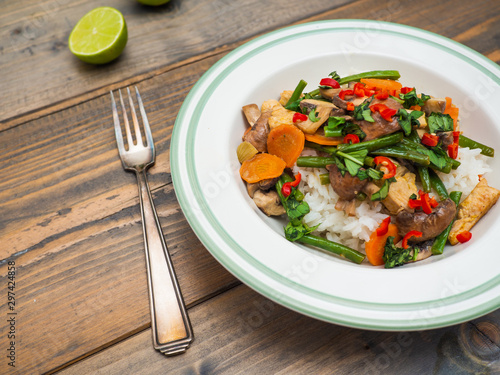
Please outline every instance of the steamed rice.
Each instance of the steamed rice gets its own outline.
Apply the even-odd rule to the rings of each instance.
[[[299,188],[305,195],[305,200],[309,205],[311,211],[302,220],[309,226],[319,225],[314,234],[323,236],[332,241],[339,242],[364,253],[364,242],[368,241],[370,235],[388,215],[382,212],[382,206],[380,202],[365,201],[356,203],[355,216],[348,216],[345,212],[334,209],[339,197],[330,184],[321,186],[319,174],[327,173],[327,169],[294,167],[294,173],[301,172],[302,178]],[[438,173],[448,191],[462,191],[462,200],[469,194],[478,182],[478,175],[483,175],[491,171],[487,161],[488,157],[481,154],[479,149],[459,148],[458,160],[462,163],[459,167],[448,174]]]

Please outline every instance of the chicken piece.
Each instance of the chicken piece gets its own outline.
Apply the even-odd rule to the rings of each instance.
[[[416,175],[398,163],[396,175],[395,174],[396,182],[390,183],[389,191],[387,197],[381,201],[391,215],[395,215],[404,210],[408,210],[412,211],[408,206],[408,202],[412,194],[418,195],[418,189],[415,183],[416,179]],[[370,196],[381,188],[374,183],[370,181],[365,187],[364,192]]]
[[[270,116],[268,122],[269,126],[271,130],[276,127],[280,125],[285,124],[294,125],[293,120],[293,116],[295,112],[285,109],[278,101],[274,100],[268,100],[262,103],[261,112],[270,112]]]
[[[293,93],[293,91],[291,90],[285,90],[281,93],[279,103],[283,106],[285,106],[287,104]]]
[[[285,214],[286,212],[285,208],[282,205],[278,193],[274,190],[270,190],[266,192],[261,190],[256,190],[253,196],[253,199],[257,207],[259,207],[266,215],[271,216],[279,216]]]
[[[335,205],[336,210],[345,212],[348,216],[350,216],[354,217],[356,215],[356,211],[355,199],[348,201],[340,199],[339,199]]]
[[[460,233],[464,231],[469,231],[479,220],[483,216],[487,213],[492,206],[496,203],[500,196],[500,190],[494,188],[489,186],[486,179],[482,178],[466,199],[459,205],[457,217],[456,221],[453,224],[448,239],[451,244],[454,245],[458,243],[457,236]]]

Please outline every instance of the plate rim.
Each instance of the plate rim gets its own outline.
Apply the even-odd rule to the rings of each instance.
[[[296,37],[300,29],[310,32],[350,31],[348,29],[369,32],[366,26],[370,24],[382,25],[383,29],[377,29],[377,31],[411,38],[427,44],[431,43],[446,48],[454,55],[466,60],[491,78],[498,84],[500,83],[500,68],[494,62],[470,48],[450,39],[428,31],[409,26],[380,21],[356,20],[325,20],[290,26],[276,30],[253,39],[232,51],[215,63],[198,81],[189,92],[179,112],[172,132],[170,162],[174,190],[183,212],[190,202],[181,182],[180,154],[171,151],[181,148],[179,144],[179,127],[189,117],[188,124],[197,123],[202,110],[208,99],[206,97],[196,104],[193,117],[186,112],[195,94],[208,81],[208,88],[219,84],[227,74],[238,66],[237,62],[277,43],[286,38]],[[476,306],[436,318],[430,323],[427,318],[422,321],[391,321],[372,319],[361,322],[331,312],[322,314],[316,309],[314,313],[298,303],[296,298],[277,297],[274,293],[270,293],[257,279],[243,269],[221,250],[196,216],[184,215],[195,233],[206,248],[226,269],[243,282],[261,294],[289,308],[315,318],[356,328],[390,330],[435,328],[462,322],[497,309],[500,304],[500,295],[495,298]],[[485,283],[459,294],[436,300],[401,304],[393,303],[374,303],[352,300],[347,300],[342,297],[327,295],[318,291],[313,291],[334,300],[334,303],[344,302],[351,306],[357,305],[375,307],[399,307],[403,312],[402,306],[411,307],[421,307],[436,302],[451,301],[450,304],[465,300],[470,296],[477,296],[477,290],[491,290],[490,284],[499,285],[500,274]],[[220,224],[218,230],[212,227],[226,242],[241,250],[238,255],[247,261],[261,263],[254,259],[229,236]],[[210,213],[208,221],[217,224],[217,219],[210,210],[201,193],[199,184],[193,192],[197,201]],[[430,36],[445,44],[452,44],[457,50],[421,36]],[[275,278],[285,278],[288,283],[293,282],[271,270]],[[223,69],[212,82],[208,80],[221,68]],[[464,55],[460,50],[466,51],[481,62]],[[194,171],[187,170],[190,181],[194,176]],[[295,288],[311,290],[297,283]],[[227,68],[222,66],[234,59]],[[195,131],[191,127],[188,131]],[[257,48],[251,48],[257,44]]]

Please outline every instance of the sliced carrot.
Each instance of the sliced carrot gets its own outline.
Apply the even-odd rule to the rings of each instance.
[[[450,97],[446,97],[446,107],[444,112],[443,113],[445,114],[449,114],[452,119],[453,119],[454,125],[454,130],[458,129],[457,128],[457,124],[459,112],[459,108],[452,104],[452,100]]]
[[[303,151],[305,140],[304,134],[300,129],[293,125],[283,124],[272,129],[269,133],[267,142],[268,152],[269,154],[278,156],[286,162],[286,166],[292,168],[297,159]]]
[[[361,79],[360,82],[361,82],[368,86],[373,87],[377,90],[385,90],[390,93],[394,92],[396,93],[400,91],[402,87],[401,83],[393,80],[385,79],[368,78],[364,79]]]
[[[240,168],[240,175],[242,179],[249,183],[255,183],[266,179],[270,179],[281,176],[287,164],[279,157],[265,153],[259,153],[252,158],[243,162]]]
[[[305,138],[307,141],[322,145],[331,146],[335,146],[343,143],[343,137],[327,137],[321,134],[316,133],[314,134],[305,134]]]
[[[397,227],[393,224],[389,224],[387,233],[381,236],[377,235],[377,229],[370,235],[369,241],[365,243],[365,250],[367,258],[372,265],[377,266],[384,264],[383,258],[385,245],[388,237],[395,237],[394,241],[397,243],[401,238],[398,233]]]

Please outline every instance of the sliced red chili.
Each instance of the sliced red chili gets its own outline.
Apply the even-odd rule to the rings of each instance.
[[[458,144],[459,142],[460,131],[454,131],[452,132],[453,136],[453,143],[454,143]]]
[[[354,103],[350,102],[348,102],[346,108],[349,111],[353,111],[355,110],[355,106]]]
[[[450,158],[455,159],[458,157],[458,145],[457,143],[453,143],[453,144],[448,145],[448,154]]]
[[[432,213],[432,209],[430,199],[428,194],[426,193],[422,194],[421,195],[421,201],[422,209],[426,214],[430,214]]]
[[[358,82],[359,83],[356,83],[353,89],[355,95],[359,97],[364,97],[365,95],[365,88],[363,84]]]
[[[398,110],[394,109],[387,108],[380,111],[379,112],[382,117],[383,118],[387,121],[389,122],[392,121],[392,116],[396,115],[397,111]]]
[[[293,123],[306,121],[308,120],[308,116],[304,114],[297,112],[293,115],[292,121],[295,122]]]
[[[431,134],[427,133],[424,133],[421,140],[421,143],[427,146],[434,147],[435,145],[436,147],[439,142],[439,137],[436,135]]]
[[[469,241],[471,239],[472,235],[472,233],[468,231],[464,231],[460,233],[459,233],[456,238],[460,243],[464,243]]]
[[[343,142],[343,143],[347,143],[345,144],[352,143],[359,143],[360,141],[359,136],[358,136],[355,134],[348,134],[344,137]]]
[[[386,104],[379,103],[369,106],[371,112],[379,112],[384,109],[385,109],[389,108],[385,105]]]
[[[320,86],[329,86],[333,88],[340,88],[340,84],[335,80],[331,78],[322,78],[320,82]]]
[[[384,100],[388,98],[389,96],[389,95],[388,91],[384,90],[379,92],[375,95],[376,98],[380,100]]]
[[[417,208],[422,207],[422,203],[420,199],[409,199],[408,205],[409,207],[414,209]]]
[[[412,91],[413,89],[414,88],[406,87],[402,87],[400,90],[401,93],[403,94],[407,94],[407,93]]]
[[[430,204],[432,208],[434,208],[438,206],[439,204],[435,198],[433,197],[431,197],[430,200]]]
[[[382,178],[387,179],[391,178],[395,176],[397,167],[396,166],[390,159],[384,156],[378,156],[374,158],[374,163],[377,165],[381,164],[380,165],[384,166],[387,170],[384,174]]]
[[[292,188],[293,187],[297,187],[301,180],[301,174],[299,173],[296,174],[294,181],[290,182],[287,182],[283,184],[281,191],[284,196],[287,197],[291,194]]]
[[[376,232],[377,236],[384,236],[388,231],[388,227],[390,223],[391,219],[391,217],[389,216],[383,220],[380,225],[377,229]]]
[[[408,240],[412,237],[422,237],[422,232],[414,230],[412,230],[406,234],[403,238],[402,243],[402,247],[405,249],[409,248],[408,247]]]
[[[354,91],[352,90],[341,90],[338,95],[339,95],[340,99],[345,100],[345,96],[347,95],[351,96],[354,95]]]

